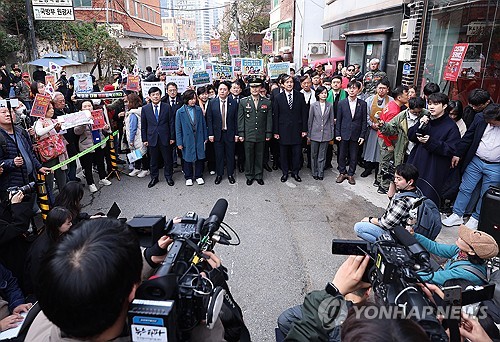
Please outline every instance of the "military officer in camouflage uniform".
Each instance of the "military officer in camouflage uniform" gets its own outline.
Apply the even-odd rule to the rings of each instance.
[[[238,115],[238,129],[239,140],[244,142],[245,160],[245,175],[247,179],[246,184],[251,186],[255,179],[259,185],[264,185],[263,176],[263,166],[265,142],[270,140],[272,136],[272,106],[270,100],[260,95],[260,91],[263,84],[262,80],[256,78],[250,81],[250,89],[251,95],[242,99],[239,104]]]
[[[369,66],[370,70],[366,73],[363,79],[364,91],[367,97],[371,96],[376,94],[376,89],[379,81],[387,77],[386,73],[380,70],[379,71],[380,60],[376,58],[370,59]]]

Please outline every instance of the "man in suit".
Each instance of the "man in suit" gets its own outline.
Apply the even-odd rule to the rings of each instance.
[[[151,188],[159,182],[159,172],[158,161],[161,155],[164,161],[164,174],[168,185],[173,187],[174,183],[172,176],[173,172],[172,155],[172,145],[175,141],[174,116],[165,103],[161,103],[161,90],[157,87],[151,87],[148,92],[151,102],[141,108],[141,134],[143,143],[148,149],[150,156],[150,162],[151,180],[147,188]]]
[[[290,168],[288,156],[289,151],[291,151],[292,157],[292,166],[291,170],[292,176],[297,182],[302,182],[299,175],[301,155],[301,139],[307,135],[307,127],[308,113],[307,108],[303,94],[293,89],[294,83],[291,75],[285,75],[281,80],[285,92],[276,95],[273,106],[273,127],[275,139],[279,140],[281,165],[282,173],[281,182],[286,182],[288,178],[288,172]]]
[[[260,79],[252,79],[250,82],[250,88],[251,96],[245,98],[241,100],[238,110],[238,122],[239,140],[244,143],[245,153],[246,157],[245,162],[245,175],[247,179],[246,184],[251,186],[255,179],[259,185],[264,185],[263,176],[264,149],[267,141],[271,140],[272,134],[272,124],[273,117],[272,112],[271,101],[259,94],[264,82]]]
[[[174,125],[175,123],[175,116],[178,109],[184,105],[180,95],[178,92],[178,88],[177,84],[173,82],[169,82],[166,86],[166,90],[167,94],[160,100],[166,104],[167,104],[167,107],[174,119]],[[181,151],[174,147],[172,149],[172,161],[174,166],[177,166],[177,159],[178,161],[177,155],[179,152],[179,159],[182,160],[181,156]]]
[[[340,150],[339,153],[339,162],[338,169],[340,173],[336,180],[337,183],[341,183],[347,178],[350,185],[355,185],[354,174],[356,169],[359,146],[363,144],[367,126],[367,107],[366,102],[357,98],[357,96],[361,88],[361,83],[355,80],[349,82],[347,88],[348,98],[339,101],[335,129],[335,138],[339,143]],[[349,160],[349,171],[346,170],[347,160]]]
[[[236,101],[236,105],[239,106],[240,100],[243,98],[242,93],[242,83],[244,86],[244,82],[240,79],[238,79],[232,82],[230,90],[229,99]],[[235,148],[235,152],[237,159],[237,164],[239,172],[244,172],[245,158],[244,148],[243,143],[237,141]]]
[[[228,98],[230,86],[227,82],[221,82],[218,87],[218,96],[211,101],[207,109],[206,116],[209,138],[210,142],[214,143],[216,162],[216,173],[215,184],[220,184],[224,173],[224,159],[226,161],[229,184],[235,184],[234,172],[235,162],[235,143],[238,138],[237,132],[238,126],[238,107],[236,101]]]

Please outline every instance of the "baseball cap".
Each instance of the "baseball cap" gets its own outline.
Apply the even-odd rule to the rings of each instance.
[[[498,246],[494,238],[490,235],[484,232],[467,228],[464,224],[459,227],[459,237],[470,246],[471,246],[477,256],[483,259],[488,259],[496,256],[499,251]]]

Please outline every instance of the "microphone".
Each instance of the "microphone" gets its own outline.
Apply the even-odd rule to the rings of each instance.
[[[425,129],[426,125],[427,127],[428,121],[427,123],[421,122],[420,123],[420,124],[417,130],[417,132],[422,133],[423,129]],[[427,115],[423,115],[428,117],[430,116]]]
[[[398,241],[403,245],[414,255],[424,263],[429,263],[430,259],[430,255],[428,251],[417,241],[415,237],[410,234],[406,229],[399,225],[393,228],[394,233]]]
[[[220,198],[216,202],[209,215],[208,219],[205,220],[205,225],[208,229],[208,235],[211,236],[219,228],[220,224],[223,220],[227,211],[228,203],[226,199]]]

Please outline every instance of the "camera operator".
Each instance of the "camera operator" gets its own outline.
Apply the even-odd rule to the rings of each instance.
[[[173,240],[163,236],[156,245],[147,249],[142,254],[137,238],[128,225],[117,220],[105,218],[99,218],[83,222],[68,233],[57,246],[48,253],[38,274],[39,280],[36,292],[42,312],[36,317],[28,332],[27,340],[32,342],[43,341],[130,341],[126,320],[129,303],[134,299],[136,290],[143,279],[149,275],[150,265],[160,263],[165,256],[167,247]],[[192,339],[198,341],[213,340],[222,342],[224,333],[220,319],[213,330],[201,329],[193,333]],[[221,266],[220,259],[210,252],[206,252],[208,263],[215,269]]]
[[[411,216],[411,212],[415,198],[408,196],[394,196],[388,206],[384,214],[380,217],[366,217],[354,225],[354,229],[357,235],[362,239],[371,243],[375,242],[378,237],[396,226],[401,225],[405,228]],[[400,164],[395,168],[394,181],[395,187],[397,192],[417,192],[415,184],[417,182],[419,175],[417,168],[410,164]]]

